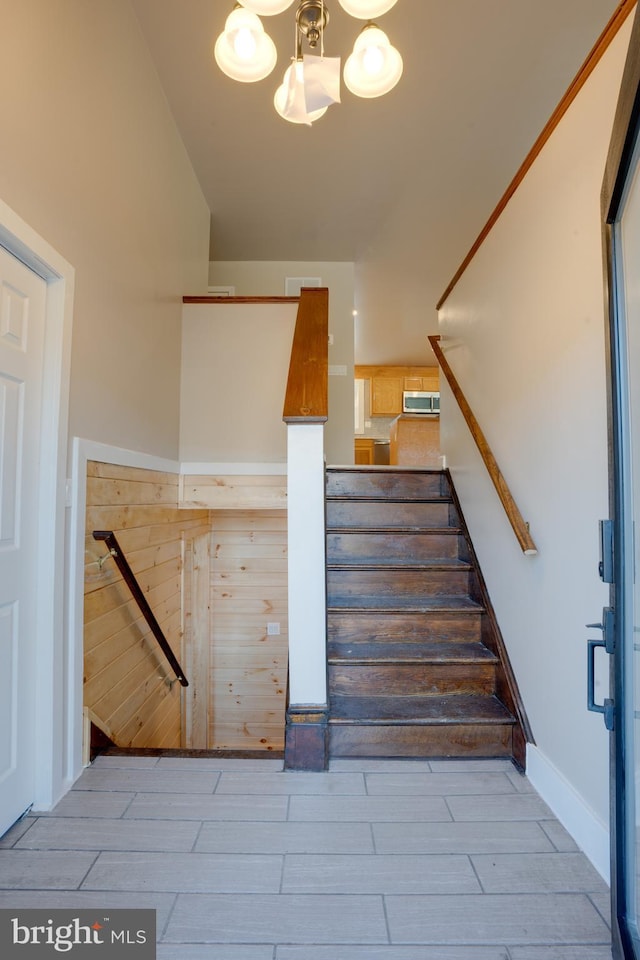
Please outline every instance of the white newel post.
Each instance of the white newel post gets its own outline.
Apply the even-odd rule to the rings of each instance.
[[[326,706],[326,612],[323,424],[288,424],[288,566],[289,588],[289,691],[291,705]]]
[[[286,765],[291,768],[322,769],[326,762],[325,748],[327,699],[326,654],[325,513],[323,423],[288,423],[288,552],[289,708],[287,720],[287,748],[285,752]]]

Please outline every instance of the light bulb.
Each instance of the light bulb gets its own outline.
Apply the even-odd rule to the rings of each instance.
[[[356,40],[352,54],[348,57],[344,67],[344,81],[349,90],[356,95],[365,98],[373,98],[386,94],[396,85],[402,75],[403,64],[401,55],[390,43],[386,34],[375,25],[366,25]]]
[[[260,16],[267,16],[276,15],[282,12],[292,4],[293,0],[241,0],[242,6]]]
[[[266,33],[258,16],[254,13],[241,7],[236,7],[227,18],[224,31],[216,40],[214,54],[218,66],[228,77],[241,82],[254,82],[264,79],[273,69],[277,60],[277,52],[274,43]]]
[[[302,61],[296,60],[285,71],[283,82],[278,88],[274,96],[274,105],[277,112],[282,118],[293,123],[310,125],[325,114],[328,108],[326,106],[314,111],[307,112],[305,99],[303,65]]]
[[[382,70],[384,66],[384,51],[379,47],[374,45],[370,45],[365,48],[362,58],[362,64],[367,74],[371,76],[379,74]]]
[[[241,60],[249,60],[255,55],[257,48],[257,44],[254,36],[250,30],[246,27],[242,27],[234,33],[233,46],[237,57]]]
[[[397,0],[339,0],[340,4],[348,14],[358,19],[371,19],[382,15],[392,8],[395,4]]]

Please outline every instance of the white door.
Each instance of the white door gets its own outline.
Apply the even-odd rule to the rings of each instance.
[[[35,675],[38,527],[38,488],[46,283],[0,247],[0,835],[28,809],[34,798],[35,750]]]

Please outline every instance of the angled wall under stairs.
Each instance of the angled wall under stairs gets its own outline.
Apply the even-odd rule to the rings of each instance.
[[[510,757],[524,767],[526,741],[531,738],[496,621],[447,471],[329,468],[327,472],[327,574],[329,699],[328,746],[329,757]]]

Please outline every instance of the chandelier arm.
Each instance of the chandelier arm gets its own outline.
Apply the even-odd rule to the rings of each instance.
[[[295,49],[295,57],[296,61],[302,60],[303,53],[302,52],[302,40],[303,34],[299,22],[296,16],[295,27],[295,34],[296,38]]]

